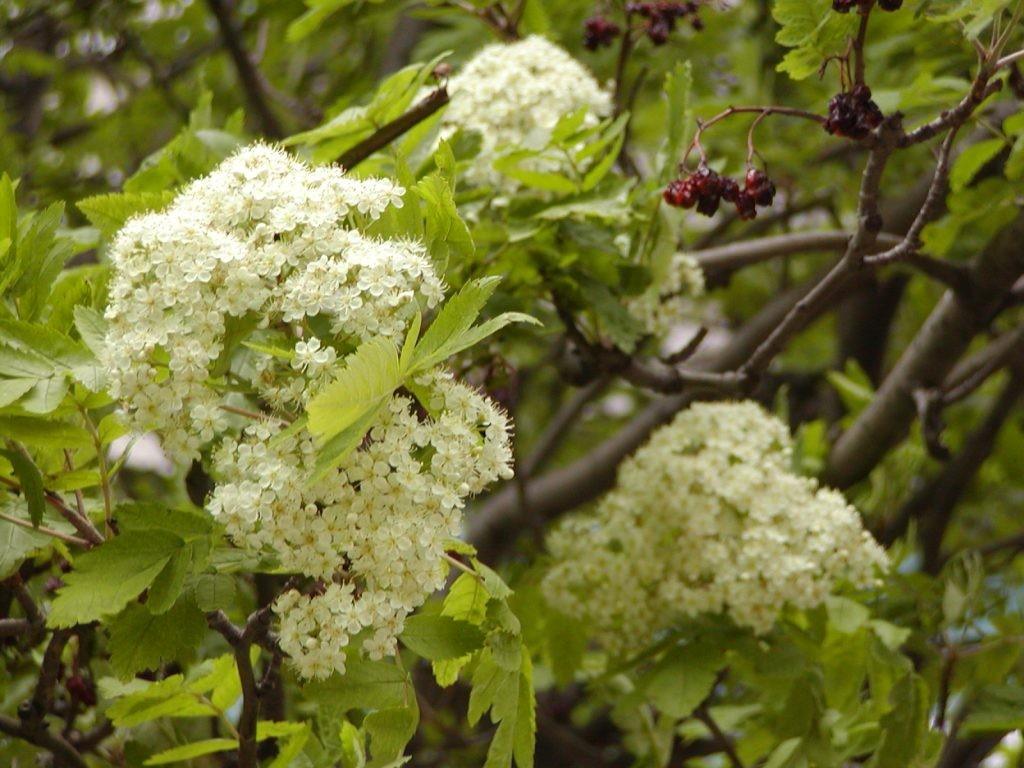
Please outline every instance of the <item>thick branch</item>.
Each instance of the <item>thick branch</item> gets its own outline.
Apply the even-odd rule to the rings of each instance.
[[[862,479],[905,434],[916,412],[913,394],[916,389],[937,387],[941,384],[975,335],[989,323],[1018,277],[1024,273],[1024,250],[1020,246],[1024,233],[1024,212],[993,240],[971,266],[972,291],[969,299],[949,291],[945,294],[884,382],[871,402],[835,444],[829,458],[826,478],[829,483],[845,487]]]
[[[0,732],[25,741],[48,751],[54,755],[58,765],[70,768],[89,768],[87,763],[80,753],[64,738],[44,728],[32,728],[8,716],[0,714]]]
[[[709,284],[719,283],[732,272],[741,268],[776,258],[805,252],[828,251],[845,251],[849,244],[852,233],[840,231],[824,231],[820,232],[797,232],[744,241],[713,248],[708,248],[691,254],[704,271]],[[903,240],[895,235],[881,233],[878,237],[878,245],[888,248],[897,246]]]
[[[446,87],[442,86],[436,89],[402,115],[381,127],[373,134],[345,152],[336,161],[346,169],[351,169],[376,152],[380,150],[437,112],[449,102],[450,98]]]
[[[935,574],[941,565],[941,545],[954,509],[982,465],[992,452],[1000,430],[1024,392],[1024,377],[1013,375],[1002,391],[979,427],[970,435],[963,448],[929,484],[911,499],[901,517],[908,519],[921,518],[920,534],[924,557],[924,571]]]

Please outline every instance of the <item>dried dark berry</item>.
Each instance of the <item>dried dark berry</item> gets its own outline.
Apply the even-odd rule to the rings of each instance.
[[[735,203],[736,210],[740,218],[744,220],[750,220],[756,218],[756,201],[754,195],[744,190],[739,193]]]
[[[834,11],[841,13],[848,13],[859,5],[859,0],[833,0],[832,6]]]
[[[584,24],[584,46],[590,50],[596,50],[601,47],[611,45],[615,38],[619,36],[621,32],[620,26],[603,15],[596,15],[586,20]]]
[[[720,185],[721,191],[721,196],[726,202],[735,203],[740,193],[740,189],[738,184],[734,179],[728,178],[723,178]]]
[[[858,84],[852,91],[838,94],[829,101],[828,115],[824,127],[829,133],[854,139],[863,139],[875,128],[882,123],[884,116],[880,109],[871,97],[871,91],[866,85]]]
[[[95,686],[92,681],[76,674],[69,677],[65,682],[65,686],[69,694],[76,699],[87,706],[94,706],[97,702],[96,691]]]
[[[775,186],[765,172],[752,168],[747,171],[745,180],[744,191],[751,196],[756,204],[760,206],[769,206],[773,203],[776,191]]]
[[[664,191],[663,196],[667,203],[675,207],[691,208],[697,203],[697,195],[692,183],[684,180],[676,180],[669,183]]]
[[[904,0],[878,0],[878,5],[882,10],[891,12],[899,10],[902,6]]]

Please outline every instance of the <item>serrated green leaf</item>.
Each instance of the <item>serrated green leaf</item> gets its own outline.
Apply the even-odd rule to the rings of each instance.
[[[483,633],[476,625],[447,616],[439,615],[420,614],[406,618],[404,630],[400,637],[404,645],[420,656],[432,661],[446,660],[461,657],[482,647],[484,637]]]
[[[46,500],[42,475],[32,459],[18,450],[0,450],[0,455],[2,455],[10,462],[21,487],[21,494],[26,503],[31,521],[36,528],[41,524],[46,505]]]
[[[1006,146],[1006,142],[1000,138],[993,138],[973,144],[964,149],[956,159],[950,172],[949,180],[950,188],[955,191],[963,188],[971,182],[984,165],[997,155]]]
[[[398,351],[394,342],[384,337],[375,337],[362,344],[343,361],[343,366],[332,382],[307,404],[308,429],[317,438],[321,445],[358,423],[381,406],[401,384],[403,377],[399,362]]]
[[[227,738],[211,738],[174,747],[155,754],[150,757],[143,764],[147,766],[169,764],[189,761],[200,756],[238,749],[238,740]]]
[[[345,675],[336,675],[326,680],[309,682],[303,689],[306,696],[318,702],[334,706],[344,710],[356,708],[367,709],[384,709],[404,706],[406,702],[408,679],[407,674],[395,664],[358,658],[351,658],[347,661]]]
[[[83,342],[94,355],[99,355],[105,346],[105,339],[108,324],[99,311],[83,305],[76,305],[74,309],[74,320],[75,326]]]
[[[691,62],[687,61],[676,64],[665,76],[664,87],[667,103],[666,138],[664,163],[661,174],[662,183],[666,183],[677,174],[677,164],[680,159],[682,145],[687,131],[691,130],[692,123],[692,114],[690,108],[690,99],[693,79]]]
[[[49,535],[0,519],[0,579],[5,579],[17,570],[24,560],[33,554],[48,547],[53,540]],[[7,505],[3,508],[5,513],[15,515],[17,511],[12,505]]]
[[[671,649],[644,677],[640,685],[646,696],[657,709],[673,717],[680,718],[688,716],[712,692],[719,670],[726,664],[721,650],[708,643],[695,642]]]
[[[232,606],[237,592],[235,581],[232,577],[226,574],[200,574],[195,579],[192,589],[192,593],[197,606],[203,611],[211,611],[219,609],[226,609]]]
[[[440,173],[432,173],[418,182],[414,189],[416,193],[425,203],[423,210],[425,217],[425,239],[428,250],[437,267],[438,273],[443,274],[454,258],[456,264],[461,264],[472,258],[475,252],[474,242],[468,228],[459,214],[455,202],[452,188]]]
[[[150,611],[148,605],[131,604],[108,623],[110,662],[114,673],[123,679],[128,679],[138,672],[145,670],[158,670],[162,664],[172,661],[181,661],[190,657],[203,640],[207,627],[203,613],[190,600],[180,600],[164,613],[156,614]]]
[[[401,758],[407,745],[415,733],[419,720],[419,713],[413,696],[409,707],[381,709],[370,713],[364,718],[363,726],[369,737],[370,760],[367,764],[367,768],[385,768]]]
[[[163,209],[174,199],[174,193],[169,190],[151,192],[117,193],[102,194],[86,198],[78,202],[77,206],[93,226],[97,227],[104,237],[109,237],[119,230],[127,220],[136,215]]]
[[[65,585],[58,592],[52,604],[48,622],[49,627],[68,627],[92,621],[118,612],[141,592],[149,586],[171,558],[186,545],[183,539],[167,531],[150,530],[146,531],[127,531],[75,559],[73,570],[64,577]]]

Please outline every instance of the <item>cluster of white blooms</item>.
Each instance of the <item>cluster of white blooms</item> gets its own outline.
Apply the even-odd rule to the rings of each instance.
[[[666,264],[662,274],[654,273],[650,288],[627,302],[627,307],[631,314],[640,321],[648,332],[662,338],[684,318],[692,299],[703,294],[705,287],[703,271],[693,257],[678,251]]]
[[[443,287],[421,243],[371,238],[364,229],[390,206],[401,205],[402,189],[388,180],[353,180],[334,167],[309,167],[277,149],[257,143],[230,157],[209,175],[188,185],[165,211],[129,220],[112,246],[113,276],[104,356],[112,389],[136,429],[158,431],[173,457],[189,460],[214,439],[213,471],[217,484],[208,505],[236,544],[248,550],[275,555],[285,569],[315,580],[308,595],[292,589],[277,601],[282,647],[305,677],[323,677],[344,669],[346,647],[356,634],[362,652],[376,658],[393,652],[406,615],[445,583],[442,558],[447,541],[458,534],[465,500],[499,477],[509,478],[512,458],[507,417],[496,405],[440,368],[421,375],[416,392],[430,392],[430,402],[418,406],[407,396],[396,394],[358,448],[326,475],[315,471],[317,449],[308,431],[283,428],[329,380],[333,364],[362,340],[379,335],[403,338],[413,317],[443,299]],[[252,392],[268,411],[237,435],[227,420],[232,388]],[[230,361],[222,361],[228,337],[253,340]]]
[[[109,326],[104,357],[113,396],[123,401],[132,426],[139,431],[159,427],[167,451],[187,460],[225,426],[221,395],[207,383],[220,361],[225,336],[248,327],[275,330],[318,316],[328,321],[331,332],[341,341],[356,341],[380,334],[398,337],[420,306],[433,307],[443,296],[443,288],[421,243],[375,239],[358,231],[391,206],[401,206],[404,189],[388,180],[353,180],[336,167],[310,167],[275,148],[257,143],[236,153],[208,175],[188,185],[165,211],[130,219],[117,236],[109,253],[114,270],[106,316]],[[275,407],[299,403],[309,386],[298,372],[287,378],[270,357],[256,361],[254,384]],[[294,347],[297,371],[320,372],[336,358],[334,348],[309,334]]]
[[[801,609],[819,605],[839,582],[870,586],[887,560],[884,551],[863,528],[857,511],[835,490],[820,488],[815,480],[797,475],[791,469],[792,442],[786,426],[752,402],[696,404],[654,433],[649,442],[621,467],[616,488],[602,499],[594,513],[570,519],[549,536],[549,548],[555,560],[542,585],[550,604],[584,622],[611,653],[622,653],[688,617],[704,613],[723,613],[760,633],[770,630],[785,605]]]
[[[442,135],[450,135],[459,129],[478,132],[482,142],[480,151],[466,175],[472,184],[489,185],[506,192],[515,192],[519,183],[493,169],[493,161],[506,150],[543,147],[551,130],[560,119],[583,108],[588,111],[583,125],[592,126],[611,112],[611,95],[597,83],[588,70],[564,50],[543,37],[535,35],[513,43],[495,43],[482,48],[449,82],[451,101],[443,117]],[[563,155],[556,158],[536,158],[522,166],[533,170],[565,170],[569,163]]]
[[[352,634],[371,628],[361,647],[373,659],[392,653],[405,616],[445,583],[442,556],[447,542],[459,533],[464,500],[498,478],[510,476],[511,453],[506,416],[492,402],[440,371],[422,382],[435,395],[429,409],[437,417],[421,419],[408,398],[396,395],[360,450],[353,452],[336,472],[315,481],[315,448],[308,434],[289,435],[266,423],[249,427],[240,440],[226,439],[215,456],[215,472],[220,479],[209,506],[237,543],[254,551],[276,551],[285,570],[306,574],[328,585],[322,595],[304,596],[292,590],[281,597],[274,606],[281,619],[281,645],[303,675],[321,677],[344,669],[345,651]]]

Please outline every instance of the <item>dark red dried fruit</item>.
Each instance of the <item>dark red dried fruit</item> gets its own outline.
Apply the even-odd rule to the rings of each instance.
[[[865,138],[875,128],[882,123],[884,116],[877,104],[872,100],[870,88],[860,83],[851,91],[838,94],[830,100],[827,119],[824,126],[825,130],[831,134],[859,140]]]
[[[744,191],[751,196],[756,204],[763,207],[772,205],[776,192],[775,186],[765,172],[752,168],[746,173]]]
[[[94,706],[97,702],[96,691],[94,683],[90,680],[76,674],[71,676],[66,680],[65,685],[68,692],[71,696],[87,706]]]
[[[735,206],[739,217],[743,220],[750,220],[756,218],[756,201],[754,195],[746,191],[741,191],[738,196],[735,202]]]
[[[596,15],[587,19],[584,24],[584,46],[590,50],[597,50],[598,48],[611,45],[615,38],[621,34],[620,26],[603,15]]]

